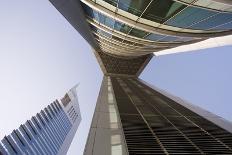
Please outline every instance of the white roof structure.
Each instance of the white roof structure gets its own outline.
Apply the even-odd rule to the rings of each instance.
[[[186,45],[180,46],[175,48],[164,50],[158,52],[154,52],[155,57],[156,56],[160,56],[170,54],[172,54],[184,52],[190,52],[202,49],[213,48],[215,47],[226,46],[232,45],[232,35],[227,35],[229,36],[217,37],[208,39],[197,43]]]

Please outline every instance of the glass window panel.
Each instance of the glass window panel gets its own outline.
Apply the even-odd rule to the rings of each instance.
[[[175,41],[179,41],[182,42],[183,41],[184,42],[194,40],[194,38],[190,37],[181,37],[183,38],[179,38]]]
[[[102,30],[98,30],[99,33],[104,36],[111,38],[112,35],[109,33]]]
[[[152,41],[156,41],[166,36],[162,35],[156,34],[149,34],[149,35],[145,37],[145,39],[152,40]]]
[[[111,28],[115,27],[114,26],[115,20],[111,19],[113,18],[106,17],[105,20],[105,25]]]
[[[189,7],[184,10],[176,16],[168,21],[166,24],[169,25],[177,27],[185,28],[189,26],[194,23],[199,22],[199,21],[204,19],[217,13],[214,11],[207,10],[199,8],[191,7]]]
[[[136,36],[134,37],[142,38],[149,33],[146,32],[138,29],[133,28],[130,32],[129,35]]]
[[[116,7],[117,7],[117,1],[119,0],[102,0],[104,1]]]
[[[222,13],[220,14],[219,14],[206,20],[192,26],[190,27],[194,29],[206,30],[217,26],[228,22],[232,21],[232,14],[230,13]]]
[[[175,41],[179,38],[178,37],[172,36],[166,36],[166,37],[158,41],[167,41],[167,42],[171,41]]]
[[[88,17],[91,17],[89,18],[94,19],[98,21],[99,23],[99,19],[98,12],[94,10],[88,6],[83,3],[81,3],[84,11]]]
[[[208,8],[219,10],[221,10],[226,7],[226,5],[222,3],[214,2],[210,0],[199,0],[193,4],[196,5]]]
[[[212,3],[212,1],[210,0],[198,0],[198,1],[194,3],[194,5],[203,6],[201,7],[206,7]]]
[[[180,10],[185,7],[186,7],[186,5],[170,0],[156,0],[154,1],[153,1],[142,16],[142,18],[143,18],[153,21],[161,23],[165,21],[171,16],[172,16]]]
[[[100,23],[111,28],[113,28],[115,21],[116,20],[112,20],[114,19],[108,17],[104,15],[99,13],[99,15]]]
[[[225,24],[212,29],[210,30],[232,30],[232,22]]]
[[[130,26],[123,24],[117,21],[116,20],[114,27],[115,30],[122,32],[127,34],[130,30],[132,28]]]
[[[95,32],[97,32],[97,28],[94,26],[90,24],[89,25],[91,30]]]
[[[133,14],[137,16],[140,16],[145,9],[148,5],[150,2],[150,0],[119,0],[118,7],[123,10]]]

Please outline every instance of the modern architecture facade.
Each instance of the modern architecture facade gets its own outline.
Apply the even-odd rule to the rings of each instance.
[[[5,155],[25,155],[23,154],[30,155],[62,155],[66,154],[74,136],[81,120],[81,117],[77,98],[75,90],[75,87],[69,91],[60,101],[56,100],[49,105],[34,116],[29,120],[28,120],[17,129],[13,130],[13,131],[10,135],[6,136],[1,140],[0,145],[0,154]]]
[[[82,36],[92,47],[95,55],[104,74],[104,76],[101,87],[84,154],[89,155],[152,154],[232,154],[232,125],[221,118],[183,101],[165,92],[151,86],[140,79],[138,77],[152,57],[165,50],[191,45],[204,42],[216,37],[219,38],[231,35],[232,29],[232,3],[228,0],[116,0],[50,0],[55,7]]]

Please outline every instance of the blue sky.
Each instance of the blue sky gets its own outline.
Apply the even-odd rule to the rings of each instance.
[[[69,89],[77,83],[80,83],[78,90],[78,95],[83,119],[68,153],[71,155],[82,154],[84,148],[96,101],[102,78],[102,74],[90,47],[75,30],[51,4],[46,0],[22,0],[18,1],[8,0],[1,0],[0,11],[1,26],[0,33],[0,68],[1,72],[0,81],[0,138],[9,133],[50,103],[57,98],[61,98]],[[185,53],[155,57],[153,58],[141,76],[141,78],[151,83],[156,86],[191,102],[232,121],[230,98],[232,85],[231,83],[232,75],[230,58],[232,57],[231,51],[232,47],[222,47],[195,52]]]

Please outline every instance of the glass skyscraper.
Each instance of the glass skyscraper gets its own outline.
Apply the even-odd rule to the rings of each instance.
[[[61,155],[66,154],[74,136],[81,120],[81,117],[77,98],[75,90],[77,88],[75,87],[69,91],[61,100],[61,103],[57,100],[52,103],[38,113],[29,120],[27,120],[25,124],[20,125],[18,129],[13,130],[13,131],[10,135],[6,136],[1,140],[0,145],[0,154],[5,155],[57,155],[57,154]]]
[[[144,154],[232,154],[232,124],[221,118],[192,105],[157,88],[151,86],[140,79],[138,77],[155,53],[165,50],[170,50],[176,47],[206,41],[210,38],[227,36],[232,34],[232,2],[228,0],[116,0],[49,0],[55,7],[83,37],[92,47],[104,75],[96,107],[84,153],[86,155],[124,155],[129,154],[133,155]]]

